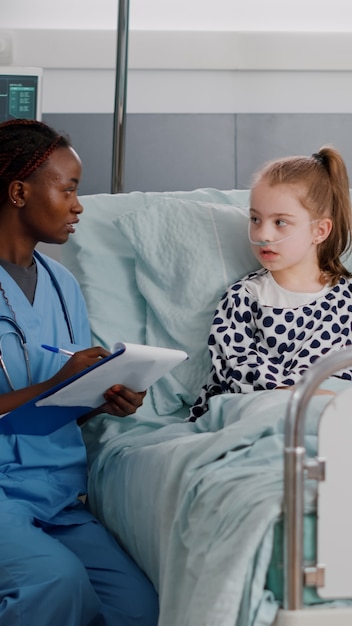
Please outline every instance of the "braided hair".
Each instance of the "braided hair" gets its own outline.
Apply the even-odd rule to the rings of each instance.
[[[35,120],[21,119],[13,119],[0,124],[0,206],[6,201],[8,193],[8,188],[10,183],[15,180],[23,181],[42,165],[56,149],[62,147],[66,148],[71,146],[69,138],[59,134],[54,129],[43,123]]]

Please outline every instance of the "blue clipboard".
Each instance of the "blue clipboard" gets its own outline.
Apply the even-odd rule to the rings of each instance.
[[[114,370],[111,366],[116,358],[125,352],[125,345],[121,343],[114,353],[108,356],[63,382],[50,389],[3,416],[0,420],[0,434],[6,434],[47,435],[86,414],[90,411],[100,406],[105,402],[103,394],[109,387],[108,380],[112,380],[111,375],[115,376]],[[74,390],[77,387],[76,398],[76,403],[66,404],[57,404],[56,398],[62,396],[62,390],[66,393],[70,388]],[[82,389],[88,386],[95,399],[92,403],[92,398],[88,399],[88,402],[80,403],[82,397]],[[84,380],[84,385],[76,384]],[[115,377],[111,385],[117,382]],[[106,375],[109,370],[110,377]]]
[[[76,420],[105,403],[104,395],[105,391],[115,384],[121,384],[137,392],[145,390],[177,365],[188,358],[187,353],[181,350],[144,345],[119,342],[114,344],[112,354],[100,360],[95,364],[1,417],[0,418],[0,434],[48,435],[71,421]]]

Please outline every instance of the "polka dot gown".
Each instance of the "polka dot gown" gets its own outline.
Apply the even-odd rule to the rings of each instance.
[[[338,284],[319,298],[307,304],[293,308],[278,308],[260,304],[246,288],[246,281],[259,275],[255,272],[231,286],[220,301],[214,317],[208,343],[212,364],[212,368],[207,382],[190,412],[190,420],[194,421],[208,409],[207,401],[213,395],[231,392],[236,393],[246,393],[258,390],[269,390],[277,387],[294,385],[308,368],[321,356],[332,350],[337,350],[352,343],[352,281],[341,277]],[[336,373],[337,377],[352,380],[352,371],[347,370]]]

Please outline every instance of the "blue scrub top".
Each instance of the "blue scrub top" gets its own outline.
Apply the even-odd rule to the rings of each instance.
[[[82,523],[91,517],[78,500],[78,495],[86,493],[87,476],[86,453],[79,426],[73,421],[47,436],[13,435],[1,435],[0,474],[0,515],[23,513],[43,522],[59,524]],[[77,281],[68,270],[52,259],[45,257],[60,284],[70,315],[76,343],[72,344],[60,301],[57,292],[47,271],[41,264],[37,262],[38,278],[33,306],[15,282],[4,269],[0,266],[0,316],[14,317],[26,336],[33,385],[49,378],[61,368],[67,357],[47,351],[40,347],[44,343],[72,350],[88,347],[92,344],[86,307]],[[0,318],[0,341],[3,357],[15,387],[20,388],[27,386],[28,382],[23,351],[11,325]],[[0,393],[9,392],[10,388],[3,372],[0,367]]]

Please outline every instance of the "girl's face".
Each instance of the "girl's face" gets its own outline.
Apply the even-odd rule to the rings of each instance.
[[[316,275],[318,268],[316,244],[324,240],[328,234],[324,236],[319,224],[325,220],[313,220],[298,198],[295,186],[286,184],[271,186],[264,180],[260,180],[251,193],[249,236],[254,254],[263,267],[271,271],[273,275],[293,270],[300,275]]]
[[[22,196],[23,206],[20,212],[20,219],[22,235],[35,243],[40,242],[61,244],[66,242],[70,234],[75,232],[75,227],[79,220],[78,216],[83,209],[77,198],[78,186],[81,174],[81,162],[75,151],[71,148],[58,148],[50,156],[44,164],[27,179],[23,183]]]

